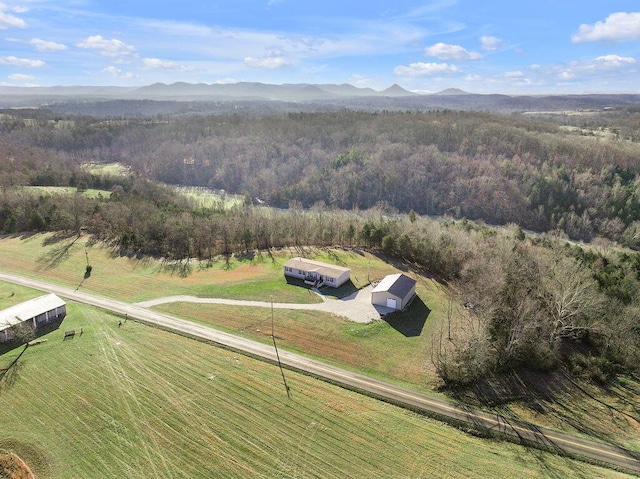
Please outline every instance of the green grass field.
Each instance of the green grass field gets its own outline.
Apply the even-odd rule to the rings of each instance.
[[[273,294],[279,302],[310,303],[320,301],[316,295],[301,287],[287,284],[282,273],[282,265],[288,257],[301,252],[285,251],[273,261],[266,255],[256,256],[251,260],[233,260],[228,269],[222,259],[210,268],[199,269],[195,262],[192,273],[186,277],[170,273],[159,261],[110,256],[107,250],[98,246],[87,246],[85,237],[73,243],[74,237],[51,244],[51,235],[35,235],[27,238],[6,238],[0,242],[0,269],[57,282],[73,287],[81,284],[81,289],[132,302],[172,295],[187,294],[197,296],[269,301]],[[283,346],[304,353],[325,358],[370,374],[396,380],[424,391],[432,390],[436,380],[430,360],[431,337],[445,317],[443,288],[432,280],[418,276],[417,290],[420,298],[407,313],[391,316],[389,322],[382,321],[369,324],[357,324],[319,312],[284,310],[277,310],[278,337],[282,338]],[[264,322],[271,317],[268,309],[176,303],[158,307],[162,311],[217,326],[229,331],[267,341]],[[354,287],[361,287],[369,283],[369,279],[379,279],[397,270],[374,256],[344,251],[322,252],[313,250],[304,253],[315,255],[321,260],[350,266]],[[93,267],[91,277],[83,281],[86,263],[85,250]]]
[[[127,301],[134,302],[165,296],[184,294],[197,296],[269,301],[272,295],[277,295],[280,302],[310,303],[321,301],[315,295],[309,294],[306,289],[287,284],[283,274],[284,257],[278,257],[274,263],[267,255],[257,255],[251,259],[234,258],[228,263],[221,258],[210,266],[193,260],[189,266],[190,274],[183,276],[184,268],[147,258],[141,259],[118,255],[100,245],[91,245],[86,236],[78,239],[74,236],[57,238],[49,234],[23,236],[0,239],[0,269],[16,272],[30,277],[52,280],[70,287],[79,287],[84,290]],[[87,258],[92,266],[91,276],[84,280]]]
[[[354,286],[361,287],[399,269],[372,255],[354,251],[284,250],[273,259],[266,255],[232,259],[228,264],[221,260],[208,267],[192,261],[190,274],[183,276],[156,260],[114,256],[105,248],[88,243],[86,238],[61,238],[58,242],[50,235],[0,238],[0,269],[132,302],[176,294],[269,301],[272,294],[281,302],[310,302],[319,300],[306,289],[287,284],[282,274],[282,264],[290,256],[303,255],[351,267]],[[433,394],[439,382],[429,359],[434,339],[446,324],[448,300],[442,286],[428,278],[416,275],[419,300],[408,312],[366,325],[356,324],[325,314],[314,312],[277,310],[275,319],[277,339],[281,347],[324,359],[336,364]],[[557,387],[556,396],[527,398],[499,407],[495,410],[510,418],[524,420],[640,450],[639,422],[635,418],[639,405],[636,399],[640,386],[636,383],[627,383],[607,389],[592,389],[586,394],[574,388]],[[163,311],[267,342],[270,338],[270,310],[263,308],[244,308],[176,303],[158,307]],[[30,297],[31,292],[11,286],[3,294],[0,289],[0,308]],[[83,281],[87,255],[93,268],[91,276]]]
[[[108,198],[110,194],[110,191],[94,189],[87,189],[79,193],[76,187],[71,187],[41,186],[26,186],[22,187],[22,191],[28,192],[35,195],[70,195],[80,194],[88,198],[96,198],[100,196]]]
[[[131,169],[127,166],[120,163],[114,162],[116,163],[86,163],[82,165],[82,169],[87,172],[91,174],[105,176],[129,176],[131,173]]]
[[[507,443],[483,440],[395,407],[289,371],[285,372],[292,396],[287,400],[278,368],[221,349],[130,321],[118,328],[118,318],[91,307],[71,303],[61,328],[43,337],[46,341],[28,348],[0,381],[0,449],[18,454],[30,466],[39,479],[146,478],[436,478],[623,478],[622,474]],[[0,368],[6,368],[22,350],[17,349],[0,356]],[[63,342],[63,330],[83,328],[84,335]],[[0,283],[0,297],[5,297],[13,286]]]
[[[175,191],[181,195],[189,199],[195,208],[220,209],[228,209],[233,207],[242,205],[244,201],[244,196],[222,193],[217,193],[207,188],[199,187],[174,187]]]

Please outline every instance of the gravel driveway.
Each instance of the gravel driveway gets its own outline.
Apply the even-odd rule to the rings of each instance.
[[[368,323],[392,311],[392,309],[371,305],[371,291],[374,287],[370,285],[340,300],[317,293],[323,299],[323,303],[307,304],[285,303],[273,303],[273,308],[284,309],[312,310],[325,312],[343,317],[351,321],[362,323]],[[206,304],[217,304],[271,308],[271,302],[206,298],[202,298],[185,295],[158,298],[137,303],[138,306],[148,308],[162,304],[176,302],[188,302]]]

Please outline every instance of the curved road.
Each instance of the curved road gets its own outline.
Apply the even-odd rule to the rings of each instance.
[[[353,390],[359,391],[394,404],[446,420],[516,438],[528,444],[596,462],[611,465],[640,474],[640,454],[614,445],[604,444],[526,423],[511,420],[500,415],[488,413],[427,396],[401,387],[279,349],[280,362],[287,368],[303,372]],[[277,356],[273,347],[164,314],[155,312],[143,307],[12,274],[0,272],[0,280],[54,293],[74,301],[91,305],[147,323],[184,335],[216,344],[275,364]]]

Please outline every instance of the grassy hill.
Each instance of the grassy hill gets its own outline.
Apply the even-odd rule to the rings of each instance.
[[[267,254],[221,259],[211,264],[192,262],[185,273],[185,264],[166,263],[159,259],[124,257],[82,238],[34,235],[22,237],[6,237],[0,240],[0,269],[42,279],[131,302],[178,294],[268,301],[275,294],[280,302],[309,302],[318,299],[305,289],[287,284],[282,275],[282,265],[286,257],[303,253],[299,251],[283,251],[271,259]],[[320,312],[277,310],[276,333],[280,347],[319,357],[339,365],[434,394],[438,381],[430,361],[434,340],[446,325],[448,301],[443,287],[429,278],[417,276],[420,302],[408,312],[369,324],[357,324]],[[581,391],[565,383],[546,385],[551,393],[544,396],[533,390],[520,401],[498,405],[496,410],[507,417],[524,420],[618,444],[638,450],[635,415],[637,383],[626,381],[606,391]],[[201,356],[221,356],[224,352],[129,322],[122,330],[117,330],[117,318],[77,305],[72,305],[72,311],[63,328],[91,330],[95,316],[103,338],[91,346],[104,352],[103,340],[122,341],[128,331],[138,331],[141,336],[131,348],[143,356],[131,353],[125,362],[160,371],[166,362],[173,368],[191,356],[184,348],[202,349]],[[228,306],[176,303],[159,306],[163,311],[266,342],[270,341],[270,312],[262,308],[237,308]],[[399,269],[368,253],[336,250],[309,250],[304,253],[351,267],[354,286],[358,287]],[[6,284],[0,291],[0,308],[39,294],[26,289]],[[126,380],[133,389],[147,390],[153,387],[128,373]],[[85,351],[74,362],[95,362],[95,351]],[[27,350],[23,359],[53,346],[49,342]],[[175,382],[181,374],[167,368],[163,381]],[[168,406],[161,411],[154,410],[153,415],[164,414],[172,424],[174,410]],[[402,332],[408,323],[420,326],[418,334],[407,335]],[[281,384],[268,393],[275,399],[284,394]],[[91,276],[83,279],[87,258],[93,267]],[[112,367],[103,364],[95,369],[96,378]],[[81,394],[73,382],[65,386],[71,395]],[[0,440],[12,440],[6,431],[0,425]],[[42,395],[44,389],[34,380],[34,394]],[[354,473],[342,477],[395,477],[387,475],[359,476]],[[491,477],[469,467],[477,477]],[[102,385],[107,390],[118,391],[108,382]],[[86,344],[85,335],[73,345]],[[11,356],[4,355],[0,361],[10,363]],[[186,344],[183,348],[174,350],[173,344]],[[253,379],[242,378],[241,382],[251,384]],[[60,332],[50,337],[62,340]],[[32,438],[38,438],[38,432],[29,432]],[[0,391],[0,403],[7,396]],[[569,477],[595,477],[586,474]],[[262,477],[281,477],[265,473]],[[372,458],[379,455],[372,449]],[[299,477],[292,474],[282,477]]]
[[[528,477],[613,478],[625,475],[510,444],[483,440],[384,403],[287,371],[292,398],[288,401],[276,367],[130,321],[118,328],[118,318],[85,305],[71,304],[62,328],[45,336],[46,341],[28,348],[0,381],[0,450],[12,451],[26,461],[39,479],[127,477],[132,478],[244,478],[248,477],[345,478],[443,477],[460,478]],[[63,330],[83,328],[84,335],[63,342]],[[6,367],[22,350],[15,350],[0,356],[0,367]],[[0,282],[0,298],[16,288]]]

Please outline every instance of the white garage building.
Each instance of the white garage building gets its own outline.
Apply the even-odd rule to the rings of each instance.
[[[66,303],[60,298],[54,294],[47,294],[10,307],[4,310],[0,311],[0,343],[10,341],[15,338],[15,328],[22,324],[27,324],[35,330],[44,325],[66,316]]]
[[[405,274],[400,273],[386,276],[372,291],[372,304],[397,310],[402,310],[408,305],[415,295],[415,291],[416,281]]]

